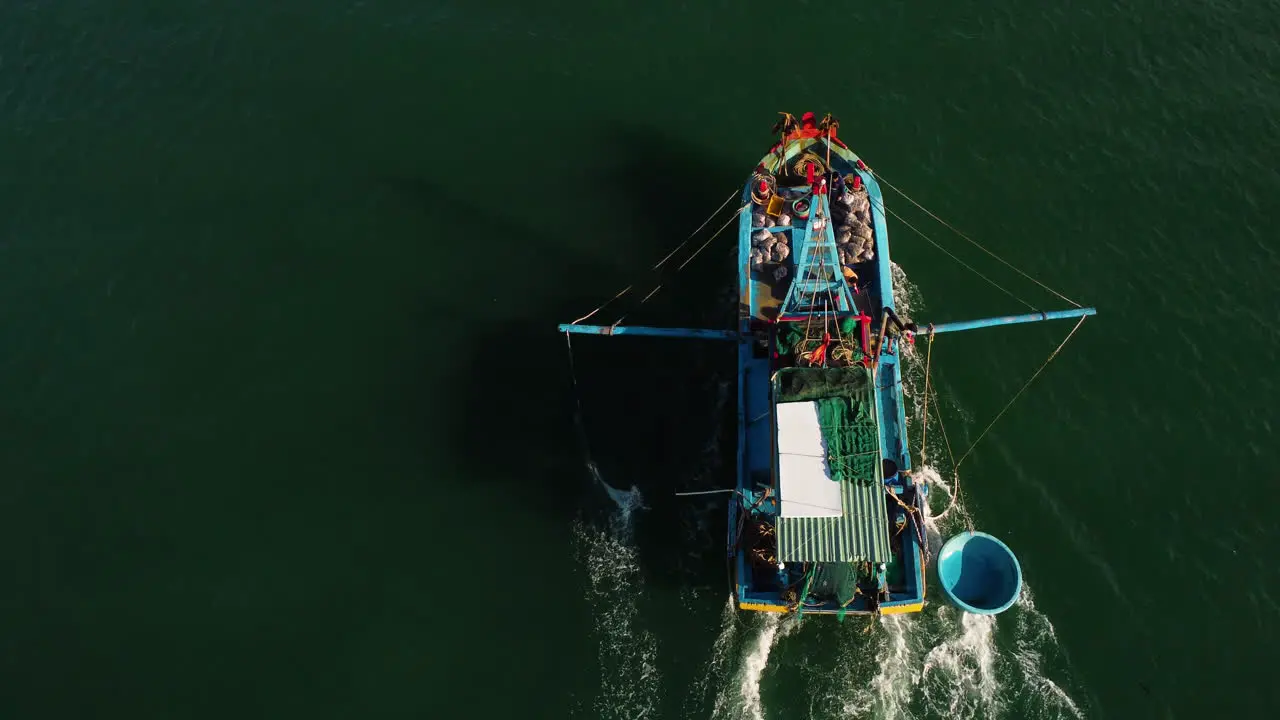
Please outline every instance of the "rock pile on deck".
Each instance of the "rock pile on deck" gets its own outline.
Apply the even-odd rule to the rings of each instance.
[[[775,233],[763,228],[753,231],[751,238],[751,263],[752,269],[760,269],[764,263],[782,263],[790,256],[791,250],[789,245],[790,241],[786,233]],[[781,214],[775,224],[790,225],[790,217],[785,214]]]
[[[842,265],[851,266],[874,259],[874,246],[870,202],[866,189],[851,190],[846,188],[833,198],[831,209],[837,247]]]

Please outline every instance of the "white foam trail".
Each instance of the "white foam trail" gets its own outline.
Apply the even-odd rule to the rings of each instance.
[[[930,711],[964,718],[1000,716],[999,684],[995,673],[997,652],[994,640],[996,617],[975,615],[957,611],[949,607],[940,607],[937,617],[953,627],[958,624],[960,630],[931,648],[925,655],[921,675],[921,688],[926,708]]]
[[[769,656],[779,640],[794,631],[798,624],[791,616],[784,618],[772,613],[762,613],[755,632],[746,645],[740,666],[736,676],[736,686],[732,683],[726,684],[718,695],[710,718],[748,718],[752,720],[764,720],[764,709],[761,696],[761,682],[768,663]]]
[[[694,685],[685,703],[685,717],[692,717],[696,715],[695,708],[701,708],[710,687],[723,687],[727,681],[731,653],[738,636],[739,623],[733,598],[730,594],[720,619],[720,632],[713,644],[711,652],[702,676]],[[716,699],[716,709],[722,704],[723,692]]]
[[[769,613],[766,617],[764,626],[757,635],[755,643],[744,660],[739,689],[744,711],[748,716],[757,720],[763,720],[763,711],[760,692],[760,683],[770,654],[777,637],[780,622],[778,616]]]
[[[1045,657],[1061,653],[1050,621],[1032,604],[1030,590],[1025,584],[1021,599],[1010,611],[998,617],[970,615],[951,608],[935,589],[925,610],[917,615],[878,619],[870,635],[864,633],[865,623],[847,623],[827,632],[844,633],[844,641],[832,664],[816,668],[815,680],[832,688],[824,703],[844,718],[886,718],[945,717],[951,720],[1004,717],[1081,718],[1084,713],[1061,685],[1047,677]],[[925,465],[915,468],[916,480],[929,483],[933,509],[954,508],[926,518],[929,545],[935,554],[944,537],[972,523],[962,499],[952,504],[956,483],[945,460],[948,456],[936,421],[931,421]],[[907,345],[903,354],[903,387],[909,403],[908,419],[916,426],[922,418],[924,355]],[[920,295],[896,264],[892,269],[898,315],[906,319],[923,306]],[[759,673],[751,674],[751,663],[744,663],[739,704],[752,717],[764,716],[759,704]],[[940,387],[929,403],[942,402],[946,417],[962,423],[969,420]],[[751,652],[765,661],[775,639],[765,628]],[[996,625],[1012,626],[1013,647],[1005,647],[997,641]]]
[[[918,682],[917,660],[910,644],[910,622],[899,617],[887,617],[878,619],[867,636],[865,620],[850,624],[858,632],[845,631],[848,638],[837,661],[837,675],[834,679],[834,705],[839,708],[840,717],[851,718],[873,717],[891,720],[910,716],[909,706],[914,685]],[[869,637],[873,646],[870,654],[862,637]],[[875,670],[871,680],[867,682],[866,675],[869,670]],[[868,655],[873,659],[869,664]]]
[[[1030,588],[1024,585],[1018,604],[1021,610],[1016,617],[1017,627],[1014,657],[1018,673],[1024,681],[1024,688],[1031,697],[1029,703],[1037,712],[1037,717],[1063,717],[1068,713],[1070,717],[1082,720],[1085,716],[1077,704],[1063,688],[1045,675],[1044,653],[1060,651],[1055,631],[1047,616],[1037,611],[1034,605]]]
[[[616,505],[606,528],[595,527],[581,520],[576,522],[573,529],[576,553],[579,563],[585,567],[588,578],[588,600],[593,611],[594,631],[598,638],[598,657],[602,682],[594,706],[596,717],[627,719],[655,717],[660,710],[662,684],[657,665],[658,644],[656,637],[637,623],[638,607],[637,602],[643,590],[637,550],[632,543],[632,512],[644,507],[639,490],[633,486],[630,492],[616,490],[604,482],[596,465],[589,461],[586,466],[593,478],[602,485]]]

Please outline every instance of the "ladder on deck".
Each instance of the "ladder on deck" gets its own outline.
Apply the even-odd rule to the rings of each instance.
[[[855,305],[847,283],[843,275],[831,220],[828,197],[824,195],[817,195],[812,197],[815,210],[811,215],[809,223],[802,232],[796,232],[796,257],[795,274],[783,304],[783,315],[799,315],[853,312]],[[809,232],[809,227],[820,217],[825,220],[823,229],[816,234]]]

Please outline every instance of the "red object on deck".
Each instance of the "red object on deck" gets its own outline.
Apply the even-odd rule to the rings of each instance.
[[[864,313],[859,315],[858,319],[861,327],[861,338],[862,350],[865,356],[870,356],[870,329],[872,318]]]
[[[855,174],[853,182],[853,188],[855,191],[862,188],[862,183],[861,176]]]
[[[822,344],[814,350],[809,361],[811,366],[817,366],[824,363],[826,358],[826,354],[832,338],[829,332],[825,332]]]
[[[812,138],[818,137],[824,135],[825,131],[818,129],[815,117],[812,112],[807,112],[802,116],[800,127],[796,129],[784,136],[783,141],[784,145],[799,139]]]
[[[765,181],[761,181],[759,185],[759,190],[762,194],[768,192],[768,183]]]
[[[814,185],[815,175],[815,171],[813,163],[809,162],[811,163],[806,163],[806,167],[807,181],[810,186]]]

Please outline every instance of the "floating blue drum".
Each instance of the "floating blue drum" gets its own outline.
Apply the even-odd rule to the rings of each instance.
[[[1022,581],[1020,565],[1015,555],[1003,542],[988,534],[979,532],[966,532],[952,538],[945,543],[938,556],[937,567],[943,591],[953,603],[967,612],[983,615],[994,615],[1005,611],[1016,602],[1020,594]]]

